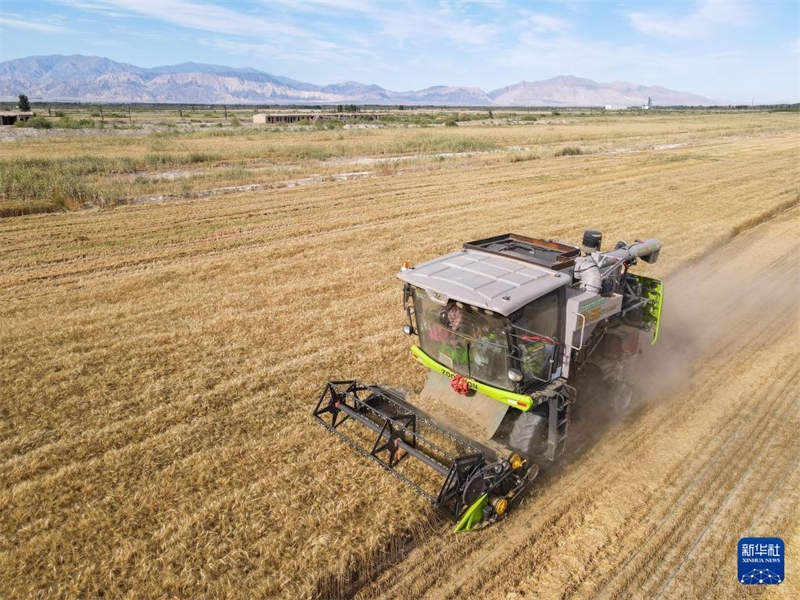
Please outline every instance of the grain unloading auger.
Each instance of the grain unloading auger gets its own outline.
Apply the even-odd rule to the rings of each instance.
[[[326,427],[422,494],[456,522],[456,532],[501,520],[512,503],[538,473],[538,461],[554,461],[564,450],[573,406],[592,400],[606,401],[608,410],[626,407],[633,392],[621,377],[624,364],[640,353],[639,331],[651,331],[653,345],[657,340],[663,296],[663,282],[628,272],[639,259],[653,264],[662,248],[658,238],[630,244],[620,241],[612,251],[601,252],[601,233],[590,229],[584,233],[582,248],[559,241],[508,234],[466,243],[462,249],[412,267],[405,264],[398,276],[403,282],[403,304],[408,321],[403,331],[420,339],[410,350],[415,359],[430,370],[424,390],[412,405],[402,390],[352,380],[327,382],[313,413]]]

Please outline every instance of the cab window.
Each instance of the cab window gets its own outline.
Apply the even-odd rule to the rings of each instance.
[[[549,381],[555,368],[560,350],[561,313],[564,292],[563,288],[549,293],[524,307],[514,321],[514,337],[516,342],[519,360],[524,382]]]

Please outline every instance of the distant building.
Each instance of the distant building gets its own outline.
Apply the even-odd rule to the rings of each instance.
[[[351,119],[368,120],[377,120],[383,115],[375,113],[302,113],[272,114],[260,113],[253,116],[253,124],[296,123],[303,120],[312,122],[333,120],[346,121]]]
[[[31,111],[26,112],[18,111],[5,111],[0,113],[0,125],[14,125],[18,121],[26,121],[35,116],[35,113]]]
[[[644,110],[648,110],[650,109],[652,105],[652,100],[649,96],[646,103],[642,105],[642,109]]]
[[[607,105],[603,108],[607,111],[611,111],[628,110],[628,106],[618,105]]]

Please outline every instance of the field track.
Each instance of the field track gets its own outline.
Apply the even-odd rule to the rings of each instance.
[[[649,386],[665,385],[679,390],[666,397],[651,389],[650,398],[571,464],[542,481],[536,493],[500,527],[474,535],[433,539],[423,544],[360,595],[365,598],[376,596],[403,598],[527,598],[587,597],[602,598],[743,598],[770,592],[786,598],[798,597],[800,564],[788,566],[785,585],[773,590],[746,588],[736,581],[736,541],[745,536],[783,536],[788,548],[797,548],[800,517],[800,349],[798,338],[798,271],[794,263],[800,250],[797,208],[774,222],[761,224],[668,280],[669,307],[680,316],[667,321],[661,351],[649,356]],[[687,376],[686,382],[664,381],[657,370],[660,359],[671,363],[670,351],[684,351],[687,362],[673,366],[670,377]],[[699,344],[688,341],[698,334]]]
[[[674,116],[500,128],[432,128],[401,135],[491,138],[498,152],[409,160],[365,178],[116,208],[0,218],[0,598],[148,598],[451,597],[678,597],[694,591],[713,599],[740,596],[733,561],[736,540],[745,535],[778,535],[798,557],[798,414],[797,265],[800,124],[791,113]],[[637,273],[670,277],[663,338],[645,358],[642,402],[629,416],[580,449],[570,463],[549,471],[506,522],[479,535],[455,536],[422,498],[326,432],[309,415],[326,380],[353,377],[421,389],[425,373],[409,356],[396,272],[403,261],[417,262],[459,247],[464,241],[507,231],[578,241],[588,227],[602,229],[606,243],[659,236],[665,245],[657,265],[637,265]],[[301,132],[280,134],[279,140],[324,151],[334,134],[343,153],[351,142],[379,147],[400,133]],[[68,152],[78,142],[100,156],[105,143],[101,137],[66,144],[44,138],[0,146],[0,155]],[[213,151],[217,138],[171,136],[167,141],[191,150]],[[771,592],[800,598],[798,563],[790,561],[787,582]],[[556,157],[556,149],[583,144],[593,153]],[[236,144],[258,150],[244,135]]]

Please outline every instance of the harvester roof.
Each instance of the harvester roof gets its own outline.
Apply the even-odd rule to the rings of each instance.
[[[445,305],[450,299],[493,311],[504,316],[508,316],[532,301],[557,288],[568,285],[571,281],[570,275],[504,255],[466,248],[461,250],[430,260],[400,272],[398,278],[427,292],[430,298]]]

